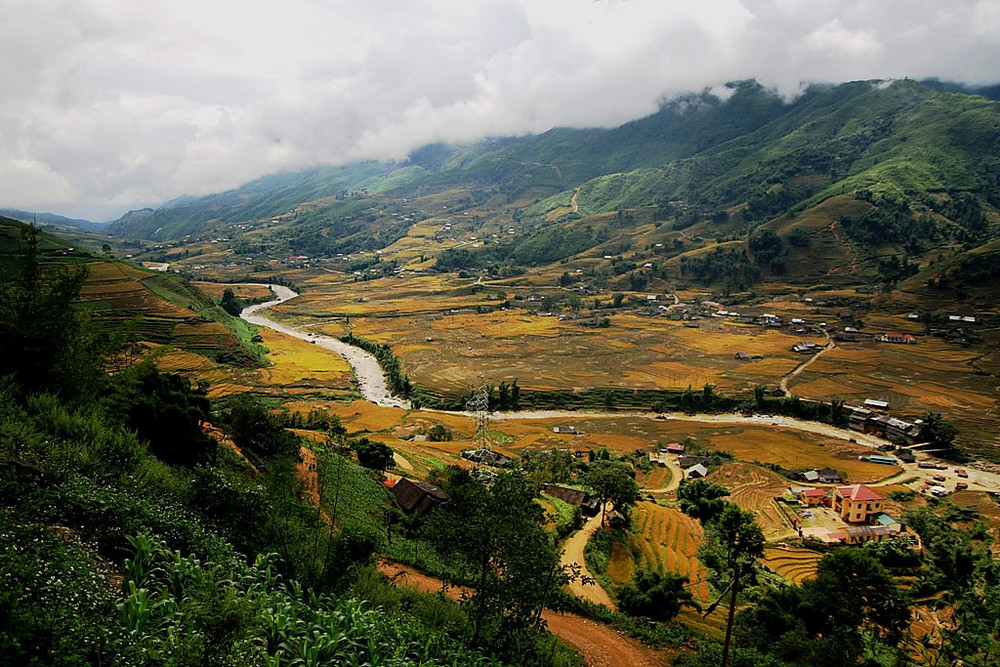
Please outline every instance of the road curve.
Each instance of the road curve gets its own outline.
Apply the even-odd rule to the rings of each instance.
[[[586,565],[584,555],[585,548],[590,538],[600,527],[602,518],[601,513],[588,519],[580,530],[571,535],[566,541],[560,563],[565,566],[576,564],[580,566],[582,575],[589,579],[593,578]],[[617,607],[603,587],[596,582],[585,584],[579,581],[574,581],[569,584],[568,588],[573,595],[607,607],[617,611]]]

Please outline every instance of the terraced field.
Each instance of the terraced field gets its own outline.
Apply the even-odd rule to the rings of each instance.
[[[745,463],[727,463],[710,476],[711,481],[717,482],[730,490],[731,495],[729,499],[745,511],[752,512],[763,530],[766,538],[771,541],[794,535],[794,531],[783,516],[774,499],[783,493],[789,484],[787,480],[765,468]]]
[[[699,522],[676,510],[647,502],[640,502],[634,508],[632,518],[631,547],[634,552],[639,554],[637,567],[664,573],[674,573],[689,577],[691,593],[697,601],[708,601],[710,593],[707,581],[708,572],[697,559],[697,549],[704,538],[704,532]]]
[[[794,584],[799,584],[815,575],[818,562],[822,559],[823,555],[817,552],[799,547],[778,546],[766,548],[764,557],[759,561],[767,568]]]

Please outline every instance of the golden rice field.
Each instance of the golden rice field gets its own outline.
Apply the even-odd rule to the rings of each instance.
[[[267,328],[260,328],[264,346],[268,349],[267,357],[273,366],[259,370],[263,383],[287,387],[291,386],[340,390],[345,391],[349,390],[351,385],[351,367],[343,358],[306,341],[279,333]]]
[[[627,547],[622,542],[614,542],[612,545],[607,568],[606,573],[608,577],[614,584],[619,585],[623,584],[631,580],[634,571],[633,558]]]
[[[815,576],[818,563],[824,555],[810,549],[780,545],[782,546],[766,547],[764,557],[760,560],[761,564],[790,582],[799,585],[804,581]]]
[[[632,527],[630,535],[632,551],[639,554],[637,567],[664,573],[674,573],[689,577],[691,594],[699,601],[708,601],[710,592],[707,580],[708,572],[697,559],[696,552],[704,537],[704,532],[699,522],[676,510],[648,502],[640,502],[635,505],[632,516]]]
[[[960,441],[974,450],[999,444],[992,413],[1000,406],[1000,396],[991,377],[975,374],[976,366],[986,350],[982,345],[963,348],[929,336],[919,336],[916,345],[897,345],[871,342],[853,343],[838,343],[836,348],[826,353],[791,382],[789,388],[792,392],[803,397],[824,400],[843,400],[856,406],[868,398],[875,398],[888,401],[893,415],[914,419],[929,411],[942,412],[956,423],[961,432]]]
[[[192,281],[193,284],[206,294],[215,299],[221,299],[226,289],[232,289],[236,298],[243,300],[266,300],[274,297],[269,287],[263,284],[243,283],[232,284],[202,281]]]

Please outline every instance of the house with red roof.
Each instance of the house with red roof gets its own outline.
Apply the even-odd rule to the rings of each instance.
[[[827,500],[826,490],[815,488],[803,490],[800,494],[800,498],[808,507],[819,506],[826,504]]]
[[[865,484],[858,484],[849,486],[835,487],[832,500],[832,508],[846,523],[867,523],[870,515],[882,513],[886,499]]]
[[[916,344],[916,339],[912,334],[894,333],[884,333],[876,338],[876,341],[900,344]]]

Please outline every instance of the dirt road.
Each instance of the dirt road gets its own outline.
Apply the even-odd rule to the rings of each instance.
[[[566,540],[561,561],[563,565],[579,564],[583,575],[589,579],[593,578],[587,569],[584,557],[584,550],[589,539],[600,527],[602,516],[598,515],[587,520],[583,527]],[[607,607],[616,611],[617,607],[606,592],[603,587],[596,583],[585,585],[577,580],[569,584],[570,592],[576,596]]]
[[[787,398],[791,395],[788,389],[788,382],[793,379],[814,362],[821,356],[835,347],[835,343],[831,338],[829,332],[823,331],[828,341],[826,345],[814,355],[804,362],[800,364],[789,373],[782,377],[779,387]]]
[[[542,616],[550,632],[580,653],[589,667],[660,667],[666,663],[655,651],[632,639],[619,634],[607,626],[575,614],[561,614],[547,609]],[[423,592],[434,593],[442,590],[443,582],[405,566],[382,560],[379,564],[379,569],[393,580],[395,585],[414,588]],[[458,600],[465,593],[471,593],[470,589],[459,587],[448,587],[445,592],[451,599]]]

